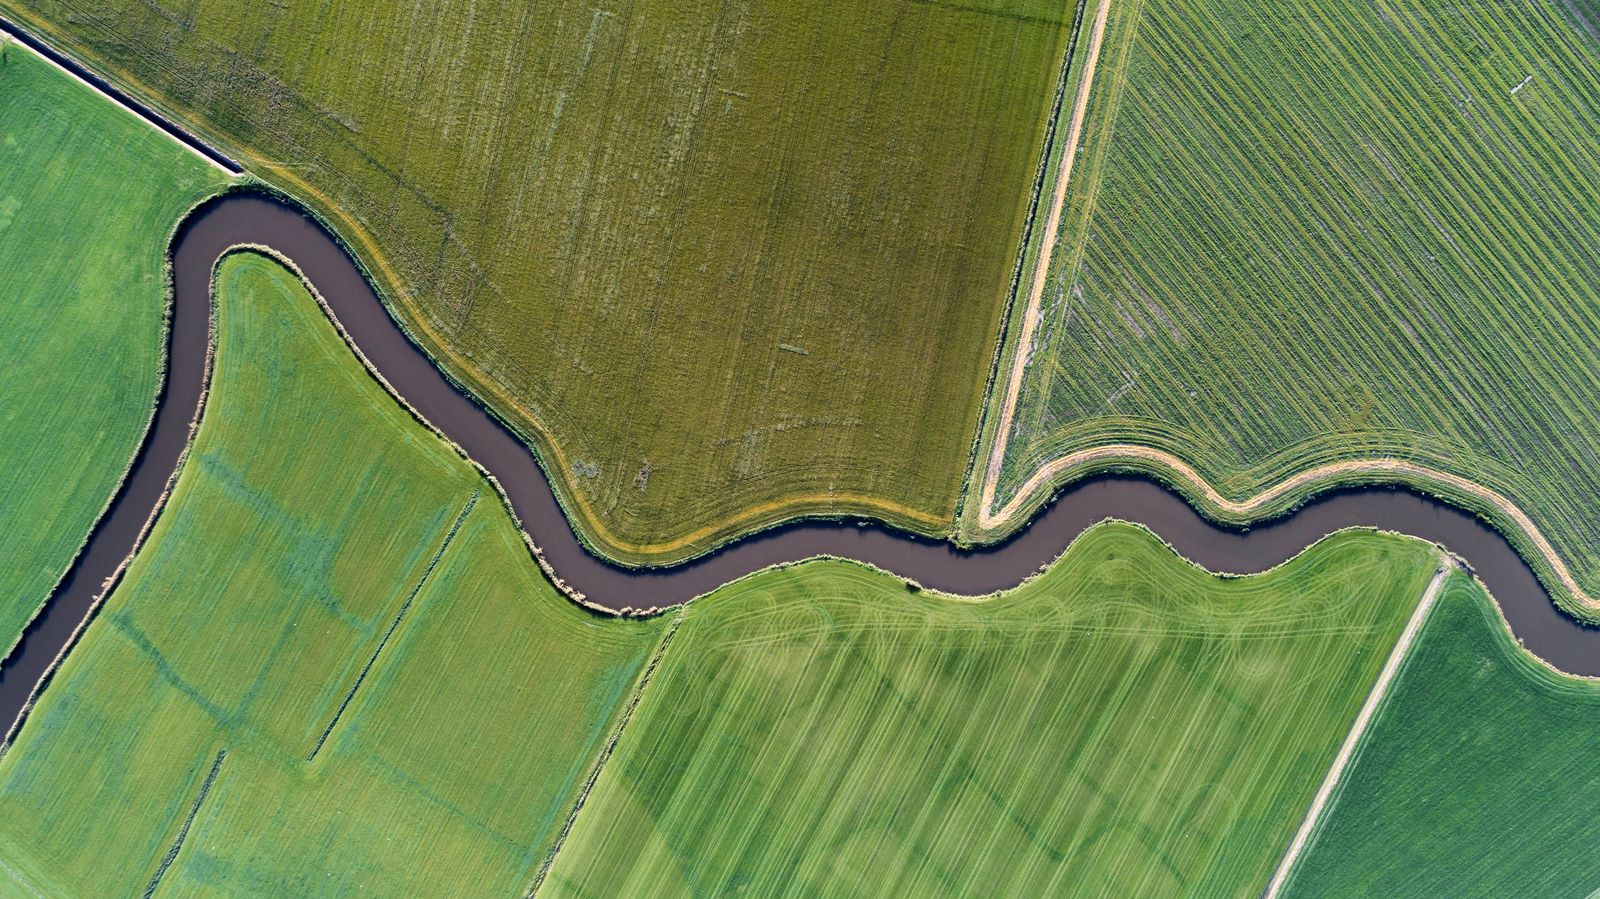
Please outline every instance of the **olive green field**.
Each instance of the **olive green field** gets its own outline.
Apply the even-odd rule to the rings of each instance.
[[[1155,447],[1185,460],[1229,499],[1241,500],[1308,468],[1349,459],[1405,459],[1490,487],[1527,512],[1588,592],[1600,591],[1600,263],[1600,12],[1592,3],[1424,4],[1330,0],[1295,6],[1226,0],[1115,0],[1048,282],[1000,477],[996,507],[1009,502],[1036,470],[1062,455],[1114,442]],[[1441,485],[1419,483],[1483,513],[1482,502]],[[1539,564],[1529,542],[1512,533],[1527,557]],[[1284,495],[1278,510],[1305,496]]]
[[[67,896],[192,893],[422,895],[457,889],[476,894],[606,895],[722,891],[1046,890],[1070,883],[1139,894],[1255,891],[1265,882],[1439,560],[1435,548],[1417,541],[1362,531],[1338,533],[1268,575],[1230,580],[1194,569],[1141,528],[1107,523],[1085,534],[1046,574],[1007,594],[977,602],[910,591],[902,580],[850,563],[821,560],[752,575],[668,615],[639,621],[598,616],[571,603],[546,582],[490,484],[371,379],[294,274],[266,256],[239,251],[218,268],[216,373],[194,447],[151,537],[0,760],[0,891]]]
[[[447,370],[536,446],[570,517],[591,546],[621,561],[665,563],[801,514],[869,514],[930,535],[951,532],[1074,7],[1040,0],[740,3],[695,11],[659,0],[613,8],[590,3],[444,2],[197,4],[183,0],[3,0],[0,8],[244,162],[250,172],[308,204],[351,245],[410,332]]]
[[[24,48],[0,35],[0,198],[0,334],[5,335],[6,355],[0,370],[0,523],[0,658],[6,654],[67,569],[123,477],[150,421],[160,383],[167,300],[165,273],[168,238],[186,209],[227,183],[227,175]]]
[[[1600,860],[1593,851],[1594,808],[1600,807],[1600,761],[1596,757],[1596,721],[1600,719],[1600,683],[1556,674],[1513,643],[1499,614],[1478,582],[1457,573],[1446,584],[1339,788],[1287,885],[1283,896],[1413,895],[1587,897],[1600,888]]]

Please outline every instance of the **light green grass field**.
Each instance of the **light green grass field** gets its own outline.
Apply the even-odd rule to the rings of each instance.
[[[23,48],[0,39],[0,332],[7,346],[0,369],[0,655],[4,655],[63,574],[128,467],[148,423],[160,382],[166,289],[164,271],[167,240],[184,210],[225,183],[225,176],[164,135]]]
[[[1002,503],[1043,463],[1069,452],[1111,442],[1135,442],[1168,451],[1190,462],[1224,494],[1239,500],[1305,468],[1349,458],[1401,457],[1466,477],[1507,495],[1536,521],[1588,590],[1600,589],[1600,268],[1600,44],[1574,16],[1600,27],[1593,4],[1527,3],[1424,4],[1330,0],[1295,6],[1223,0],[1128,0],[1116,2],[1073,187],[1001,485]]]
[[[1463,574],[1450,579],[1386,700],[1321,827],[1289,883],[1284,896],[1409,895],[1587,897],[1600,887],[1600,859],[1594,852],[1594,810],[1600,806],[1600,764],[1596,758],[1600,684],[1557,675],[1514,646],[1484,590]]]
[[[488,484],[440,440],[409,417],[361,368],[299,282],[275,262],[250,254],[229,257],[220,271],[216,373],[200,431],[176,490],[143,552],[64,665],[0,763],[0,892],[95,896],[138,894],[161,873],[162,893],[418,895],[451,883],[477,895],[516,895],[530,884],[664,623],[600,619],[572,605],[547,584]]]
[[[731,536],[803,513],[869,512],[924,533],[951,530],[1073,6],[1033,0],[685,4],[663,0],[629,4],[490,2],[195,4],[186,0],[3,0],[2,7],[241,156],[257,174],[311,203],[348,238],[429,352],[537,443],[565,504],[590,542],[624,560],[680,558]]]
[[[847,563],[815,562],[741,581],[691,606],[544,885],[541,896],[798,895],[1252,895],[1263,889],[1437,562],[1435,550],[1417,542],[1367,533],[1337,534],[1272,575],[1223,580],[1190,567],[1139,528],[1113,523],[1088,532],[1047,575],[990,603],[966,603],[910,594],[898,580]]]

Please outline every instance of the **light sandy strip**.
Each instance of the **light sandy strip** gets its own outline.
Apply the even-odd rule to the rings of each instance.
[[[1022,325],[1022,331],[1014,351],[1006,393],[991,452],[985,471],[980,500],[980,519],[993,507],[995,491],[1028,354],[1039,319],[1039,308],[1049,269],[1049,262],[1057,240],[1067,187],[1081,137],[1081,131],[1112,0],[1101,0],[1091,33],[1088,54],[1075,98],[1064,149]]]
[[[123,101],[119,98],[109,93],[20,40],[15,39],[10,35],[0,31],[0,45],[19,48],[29,53],[118,107],[128,111],[182,148],[208,164],[231,176],[236,173],[164,128],[149,120],[149,116],[142,110]]]
[[[1144,460],[1168,469],[1176,478],[1186,482],[1209,503],[1232,515],[1249,516],[1288,493],[1321,480],[1350,475],[1407,476],[1423,482],[1430,482],[1474,496],[1495,509],[1527,537],[1574,602],[1588,608],[1600,608],[1600,603],[1581,588],[1548,539],[1538,530],[1531,518],[1504,495],[1463,477],[1404,460],[1393,459],[1349,460],[1307,469],[1246,500],[1237,502],[1224,497],[1183,460],[1160,450],[1132,444],[1112,444],[1077,452],[1058,458],[1036,472],[1000,513],[991,515],[987,509],[980,509],[980,525],[987,530],[1002,525],[1020,514],[1030,496],[1054,476],[1076,466],[1098,466],[1124,460]]]
[[[1276,899],[1290,872],[1320,820],[1323,811],[1410,648],[1449,574],[1458,568],[1454,559],[1447,554],[1424,593],[1389,657],[1325,778],[1292,843],[1279,865],[1264,894],[1264,899]]]

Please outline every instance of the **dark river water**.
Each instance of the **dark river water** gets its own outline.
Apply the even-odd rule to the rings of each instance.
[[[758,533],[677,566],[641,569],[620,567],[591,554],[575,536],[532,452],[519,439],[450,382],[399,328],[349,255],[320,225],[283,201],[253,193],[234,193],[204,204],[180,229],[173,252],[175,296],[170,362],[154,424],[126,482],[77,561],[0,671],[0,720],[11,726],[91,616],[105,583],[132,549],[176,471],[205,382],[210,272],[218,256],[237,243],[266,244],[294,260],[321,293],[355,343],[399,394],[499,480],[528,533],[560,578],[594,604],[612,610],[674,606],[765,566],[826,554],[866,561],[931,588],[967,595],[1009,588],[1051,561],[1085,528],[1109,516],[1144,524],[1190,559],[1214,571],[1249,573],[1275,566],[1334,530],[1371,525],[1438,542],[1467,561],[1498,600],[1517,638],[1536,654],[1568,673],[1600,675],[1600,631],[1582,625],[1557,608],[1530,569],[1498,532],[1469,514],[1404,489],[1374,488],[1336,491],[1309,502],[1293,514],[1241,530],[1211,523],[1175,494],[1147,479],[1119,476],[1092,477],[1063,490],[1025,529],[1002,543],[971,550],[858,521],[801,521]]]

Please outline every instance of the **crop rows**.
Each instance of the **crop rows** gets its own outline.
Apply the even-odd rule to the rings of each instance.
[[[683,610],[681,621],[601,619],[571,605],[544,580],[506,513],[476,472],[407,414],[362,368],[291,272],[251,252],[225,259],[218,278],[216,375],[193,451],[147,544],[0,761],[0,885],[55,895],[112,895],[159,879],[161,890],[242,889],[260,895],[337,891],[413,896],[450,884],[503,895],[525,892],[555,853],[539,895],[660,893],[688,889],[1047,892],[1066,884],[1101,883],[1114,892],[1259,889],[1293,830],[1437,559],[1431,547],[1389,535],[1342,533],[1266,576],[1224,580],[1194,569],[1132,525],[1103,525],[1026,588],[979,604],[911,593],[900,580],[846,562],[818,561],[749,577]]]
[[[1229,497],[1242,498],[1310,466],[1343,459],[1398,457],[1467,477],[1510,497],[1544,530],[1586,588],[1600,587],[1600,264],[1600,49],[1560,5],[1506,4],[1437,7],[1330,0],[1297,10],[1255,4],[1143,0],[1113,119],[1100,124],[1104,165],[1075,190],[1094,195],[1086,223],[1058,249],[1045,342],[1034,348],[999,491],[1003,503],[1036,468],[1063,454],[1101,443],[1141,443],[1185,458]]]

